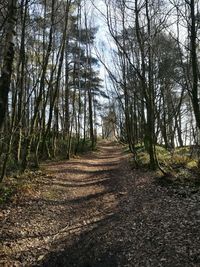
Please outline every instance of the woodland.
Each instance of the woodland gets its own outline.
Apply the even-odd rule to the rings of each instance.
[[[0,266],[78,266],[83,267],[148,266],[184,267],[200,266],[200,205],[200,4],[197,0],[0,0],[0,228]]]

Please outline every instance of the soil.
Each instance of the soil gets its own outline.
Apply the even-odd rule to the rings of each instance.
[[[200,192],[191,188],[179,188],[157,184],[151,172],[131,169],[129,154],[125,153],[120,145],[109,142],[100,143],[97,151],[85,155],[79,158],[75,158],[69,161],[49,162],[43,165],[43,172],[28,178],[28,184],[23,191],[12,199],[12,201],[1,206],[0,215],[0,266],[12,266],[87,267],[116,267],[120,266],[149,267],[187,267],[200,267]]]

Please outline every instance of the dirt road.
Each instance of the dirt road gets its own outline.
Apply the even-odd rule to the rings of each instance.
[[[20,199],[1,208],[1,231],[0,266],[55,266],[104,267],[130,266],[153,267],[161,266],[172,267],[183,267],[200,266],[200,213],[199,204],[200,196],[199,192],[183,197],[177,189],[160,186],[154,183],[151,173],[131,170],[128,157],[119,145],[107,142],[100,144],[97,151],[69,161],[57,162],[45,164],[43,167],[48,175],[43,175],[36,177],[30,181],[30,194],[26,194],[25,198]]]

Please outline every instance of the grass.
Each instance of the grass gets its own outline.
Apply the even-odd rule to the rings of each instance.
[[[170,183],[179,184],[187,184],[200,185],[200,175],[199,170],[197,166],[197,158],[191,155],[190,147],[185,147],[177,148],[172,151],[169,151],[163,147],[156,145],[156,151],[157,157],[159,164],[163,170],[168,174],[164,175],[159,169],[156,173],[155,176],[160,179],[165,179],[166,184],[172,184]],[[136,146],[137,156],[137,162],[140,168],[147,169],[149,165],[149,156],[142,144]]]

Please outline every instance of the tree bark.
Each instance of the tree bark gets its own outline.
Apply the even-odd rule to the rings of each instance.
[[[17,0],[9,0],[8,2],[8,6],[7,23],[5,29],[6,36],[5,41],[5,47],[3,59],[3,65],[1,73],[0,82],[0,115],[1,113],[0,120],[0,128],[2,127],[4,120],[6,112],[8,101],[8,95],[10,88],[11,79],[12,73],[12,68],[14,56],[14,41],[13,41],[15,33],[16,17],[16,10]]]

